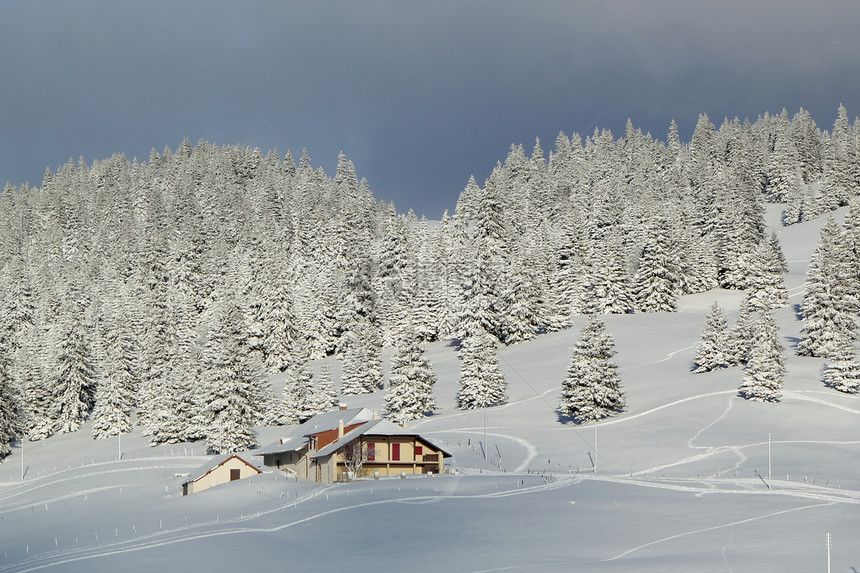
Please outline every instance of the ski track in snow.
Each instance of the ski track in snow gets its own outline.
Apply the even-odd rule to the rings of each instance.
[[[732,451],[738,456],[739,462],[727,471],[740,467],[746,459],[743,449],[764,446],[767,442],[717,446],[697,446],[696,441],[709,429],[727,417],[732,409],[738,391],[733,389],[690,396],[635,414],[598,422],[598,426],[621,424],[696,400],[721,395],[731,395],[722,414],[702,428],[688,440],[688,447],[699,452],[684,459],[622,475],[578,475],[574,477],[560,476],[541,485],[479,494],[455,494],[462,476],[453,476],[442,492],[435,496],[417,496],[370,501],[326,510],[296,520],[267,527],[225,527],[242,522],[261,519],[319,498],[333,486],[321,487],[298,499],[268,510],[225,520],[183,526],[142,535],[133,540],[118,541],[104,545],[46,552],[15,563],[0,566],[0,571],[32,571],[79,561],[157,548],[178,543],[221,536],[254,533],[272,533],[342,512],[391,503],[433,503],[453,499],[501,498],[550,490],[568,486],[586,479],[697,494],[778,495],[818,500],[818,503],[765,514],[737,521],[680,533],[639,545],[600,562],[620,560],[637,551],[688,536],[730,527],[730,538],[720,551],[725,567],[731,572],[726,553],[733,540],[733,527],[794,512],[845,503],[860,504],[860,492],[773,480],[773,490],[763,490],[758,479],[746,478],[727,478],[717,475],[710,478],[643,478],[647,475]],[[83,467],[112,466],[102,471],[63,476],[82,468],[75,467],[17,482],[1,483],[0,514],[123,487],[135,487],[138,483],[118,484],[79,491],[55,498],[9,503],[12,499],[45,487],[104,474],[188,468],[195,463],[209,458],[201,456],[167,456],[98,463]],[[829,401],[811,394],[833,395],[823,391],[787,391],[782,399],[805,401],[859,415],[860,410]],[[537,448],[525,439],[508,434],[489,432],[485,435],[511,440],[526,449],[526,457],[513,473],[523,473],[537,456]],[[857,445],[860,441],[787,440],[773,443],[790,444],[810,444]],[[693,344],[669,353],[661,360],[621,368],[627,370],[665,362],[697,346]],[[167,465],[116,468],[121,462],[169,461],[174,463]],[[430,434],[463,433],[481,435],[485,432],[471,427],[426,432]],[[552,388],[539,394],[498,407],[508,408],[539,399],[559,389]],[[803,286],[790,289],[791,297],[803,294]],[[490,571],[525,568],[524,565],[485,570]],[[469,415],[475,412],[465,411],[444,418]],[[434,421],[428,417],[414,426]],[[571,430],[565,426],[557,430]]]
[[[487,432],[486,435],[496,437],[505,438],[520,444],[527,450],[527,455],[524,461],[512,472],[519,473],[525,471],[530,463],[537,455],[537,449],[533,444],[522,438],[508,434],[494,433]],[[444,430],[428,432],[425,434],[464,433],[478,435],[484,435],[483,431],[472,429],[474,428],[460,428],[458,429]]]
[[[730,525],[730,534],[728,542],[724,545],[721,551],[721,556],[723,560],[724,564],[726,568],[730,573],[734,573],[732,567],[729,565],[728,560],[726,553],[730,545],[732,544],[733,540],[734,527]]]
[[[190,525],[141,536],[137,539],[120,541],[100,546],[68,550],[50,551],[16,563],[0,566],[0,571],[11,571],[24,572],[59,566],[80,561],[163,547],[174,544],[229,535],[256,533],[273,533],[335,514],[363,508],[396,503],[417,503],[448,499],[493,499],[557,489],[571,485],[579,480],[561,477],[540,485],[492,493],[453,495],[459,481],[459,476],[454,476],[442,494],[434,496],[415,496],[403,498],[392,498],[343,506],[320,512],[292,521],[268,527],[237,527],[212,531],[194,531],[207,527],[219,527],[242,521],[257,520],[265,516],[269,516],[321,496],[334,486],[322,487],[293,502],[265,511],[224,521]]]
[[[663,358],[659,360],[650,362],[643,363],[636,365],[632,365],[619,368],[619,371],[624,371],[632,369],[636,369],[644,367],[659,364],[671,360],[678,354],[696,348],[698,342],[689,346],[673,351],[669,353]]]
[[[83,468],[75,467],[50,474],[46,474],[16,482],[9,490],[3,491],[0,495],[0,502],[5,502],[21,494],[45,487],[52,487],[60,483],[66,483],[77,480],[115,473],[124,473],[134,471],[145,471],[175,469],[188,469],[196,466],[190,464],[173,464],[169,465],[116,468],[61,477],[60,476]],[[82,467],[87,469],[97,466],[122,463],[126,462],[105,462]],[[200,458],[204,461],[210,458]],[[81,490],[82,495],[85,490]]]
[[[828,502],[803,506],[761,515],[720,525],[684,532],[646,543],[599,562],[609,562],[621,559],[637,551],[662,543],[688,536],[718,530],[727,527],[732,527],[786,514],[811,509],[834,505],[836,502]]]

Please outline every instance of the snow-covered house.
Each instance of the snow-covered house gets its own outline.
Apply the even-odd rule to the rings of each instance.
[[[364,477],[409,474],[440,473],[444,472],[444,458],[451,456],[440,447],[417,433],[386,420],[378,419],[368,410],[363,408],[355,410],[339,410],[315,416],[276,443],[255,454],[263,456],[264,465],[278,468],[301,478],[327,483],[350,477]]]
[[[276,443],[257,451],[254,455],[263,456],[263,465],[277,468],[303,479],[316,479],[316,470],[309,456],[338,438],[339,427],[347,432],[373,419],[375,414],[367,408],[348,409],[342,406],[339,410],[316,415],[300,425],[294,427]]]
[[[415,432],[384,419],[369,421],[349,431],[339,434],[338,438],[309,456],[316,469],[316,481],[330,483],[347,477],[360,477],[421,474],[430,473],[436,474],[444,472],[444,458],[452,456],[434,443]]]
[[[262,472],[259,468],[235,454],[227,454],[213,458],[199,468],[196,472],[192,473],[187,481],[182,484],[183,495],[199,492],[214,486],[240,479],[251,477]]]

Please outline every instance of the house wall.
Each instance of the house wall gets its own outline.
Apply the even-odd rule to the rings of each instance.
[[[240,479],[251,477],[260,473],[237,458],[230,458],[224,463],[200,478],[188,484],[187,493],[196,493],[217,485],[230,482],[230,469],[240,469]]]
[[[375,445],[375,459],[364,462],[356,477],[373,477],[376,472],[381,476],[396,476],[405,473],[409,475],[424,474],[429,471],[436,474],[444,472],[443,453],[414,437],[404,436],[364,436],[363,443]],[[326,476],[331,476],[331,481],[336,481],[341,474],[348,471],[342,451],[340,450],[326,459],[331,467],[327,471]],[[400,460],[392,460],[392,444],[400,444]],[[415,445],[421,445],[423,454],[415,456]],[[436,461],[427,460],[435,455]]]
[[[270,467],[276,467],[282,470],[293,472],[300,478],[305,479],[314,479],[314,475],[309,475],[309,469],[311,465],[311,460],[309,459],[307,450],[300,452],[288,452],[273,454],[265,454],[263,457],[263,464]]]
[[[337,452],[322,458],[317,458],[315,463],[316,469],[316,480],[321,483],[334,483],[337,479],[336,468],[340,466],[336,462]],[[345,469],[338,470],[341,472],[347,471]]]

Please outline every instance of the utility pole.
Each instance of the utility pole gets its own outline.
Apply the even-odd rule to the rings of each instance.
[[[25,468],[24,457],[24,444],[26,440],[26,436],[22,435],[21,440],[21,480],[23,483],[24,477]]]
[[[831,573],[831,550],[832,540],[831,533],[827,531],[826,536],[827,560],[827,573]]]
[[[487,459],[487,450],[488,446],[487,443],[487,417],[485,412],[484,415],[484,445],[483,449],[484,457],[485,462]]]
[[[772,490],[772,484],[771,486],[772,478],[772,469],[771,442],[772,442],[771,438],[771,434],[769,432],[768,437],[768,486],[769,490]]]

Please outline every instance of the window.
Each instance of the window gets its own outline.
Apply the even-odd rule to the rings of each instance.
[[[416,445],[415,448],[415,457],[423,455],[423,447],[419,445]]]
[[[375,461],[375,443],[368,443],[367,446],[367,461]]]
[[[391,453],[391,457],[392,461],[399,461],[400,459],[400,445],[399,443],[395,443],[391,445],[392,450]]]
[[[230,481],[234,481],[240,479],[240,469],[233,468],[235,469],[230,469]]]

